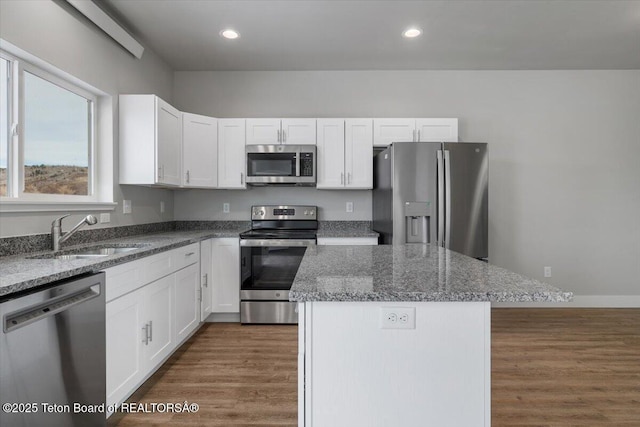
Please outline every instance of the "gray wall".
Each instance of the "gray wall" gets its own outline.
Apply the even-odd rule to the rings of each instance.
[[[117,94],[122,93],[154,93],[168,101],[172,101],[173,71],[150,50],[146,49],[142,58],[138,60],[80,15],[64,1],[37,0],[29,1],[4,1],[0,1],[0,38],[76,77],[107,94],[113,120],[107,120],[101,132],[107,138],[113,138],[113,183],[106,183],[113,187],[114,197],[119,206],[111,213],[111,223],[103,226],[128,225],[163,221],[173,219],[173,195],[171,191],[118,185],[118,151]],[[38,213],[0,214],[0,237],[49,232],[51,220],[61,213]],[[131,215],[122,215],[121,204],[122,199],[132,199],[133,211]],[[166,213],[160,214],[160,200],[166,202]],[[71,224],[83,215],[78,214],[68,220]],[[98,143],[106,144],[104,139]]]
[[[635,304],[639,301],[640,249],[640,70],[626,71],[325,71],[299,72],[175,72],[175,106],[185,111],[220,117],[459,117],[461,141],[484,141],[490,143],[490,258],[493,263],[542,280],[544,266],[552,266],[553,278],[544,280],[583,295],[636,295]],[[239,216],[257,193],[253,190],[246,192],[175,192],[176,216],[185,220],[205,213],[220,218],[221,202],[229,200],[240,205]],[[332,214],[337,220],[340,203],[331,202],[340,194],[308,190],[304,201],[336,206]],[[276,198],[295,199],[295,190],[282,189]],[[358,219],[371,218],[368,210],[357,213]],[[369,192],[363,192],[362,201],[369,204]]]

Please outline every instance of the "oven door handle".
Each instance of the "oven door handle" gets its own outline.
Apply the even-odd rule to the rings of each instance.
[[[240,239],[240,247],[268,247],[272,246],[274,247],[278,246],[285,247],[301,247],[316,246],[316,240],[312,239]]]

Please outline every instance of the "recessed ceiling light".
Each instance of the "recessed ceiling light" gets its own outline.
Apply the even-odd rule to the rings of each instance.
[[[238,32],[232,29],[227,29],[220,32],[221,36],[227,39],[236,39],[240,36]]]
[[[413,27],[408,29],[403,32],[403,37],[408,38],[414,38],[419,36],[422,32],[420,29]]]

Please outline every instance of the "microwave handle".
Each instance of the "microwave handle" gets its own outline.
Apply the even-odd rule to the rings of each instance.
[[[296,177],[299,177],[300,175],[301,159],[302,157],[300,151],[296,151]]]

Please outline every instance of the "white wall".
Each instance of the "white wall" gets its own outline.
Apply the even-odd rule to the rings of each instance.
[[[155,93],[170,102],[172,98],[173,72],[160,58],[147,48],[142,59],[138,60],[98,29],[64,1],[36,0],[27,1],[3,0],[0,4],[0,38],[70,74],[113,97],[110,112],[113,120],[106,120],[111,129],[101,129],[105,134],[113,138],[113,192],[118,206],[111,216],[111,223],[104,226],[128,225],[172,220],[173,215],[173,195],[171,191],[118,185],[118,151],[117,94],[122,93]],[[0,237],[49,232],[51,220],[61,214],[57,212],[33,214],[1,214]],[[120,202],[124,199],[133,200],[133,215],[122,215]],[[160,214],[160,200],[166,202],[166,213]],[[83,215],[77,213],[76,218],[68,219],[69,224]]]
[[[320,220],[350,220],[354,221],[371,220],[371,191],[350,191],[318,190],[314,188],[294,187],[250,187],[246,190],[181,190],[175,192],[175,203],[174,212],[176,220],[250,220],[250,209],[252,205],[269,204],[282,204],[315,205],[319,207],[318,212]],[[352,202],[354,207],[352,213],[346,213],[346,202]],[[230,213],[223,213],[223,203],[230,203]]]
[[[460,140],[489,142],[490,155],[490,258],[493,263],[541,280],[544,266],[552,266],[553,277],[545,280],[581,295],[635,295],[637,303],[640,290],[640,70],[626,71],[358,71],[264,72],[175,72],[175,106],[185,111],[220,117],[460,117]],[[225,192],[176,194],[176,216],[186,219],[194,212],[208,212],[216,218]],[[318,193],[318,205],[328,202],[332,196]],[[242,205],[248,205],[241,194],[231,196]]]

